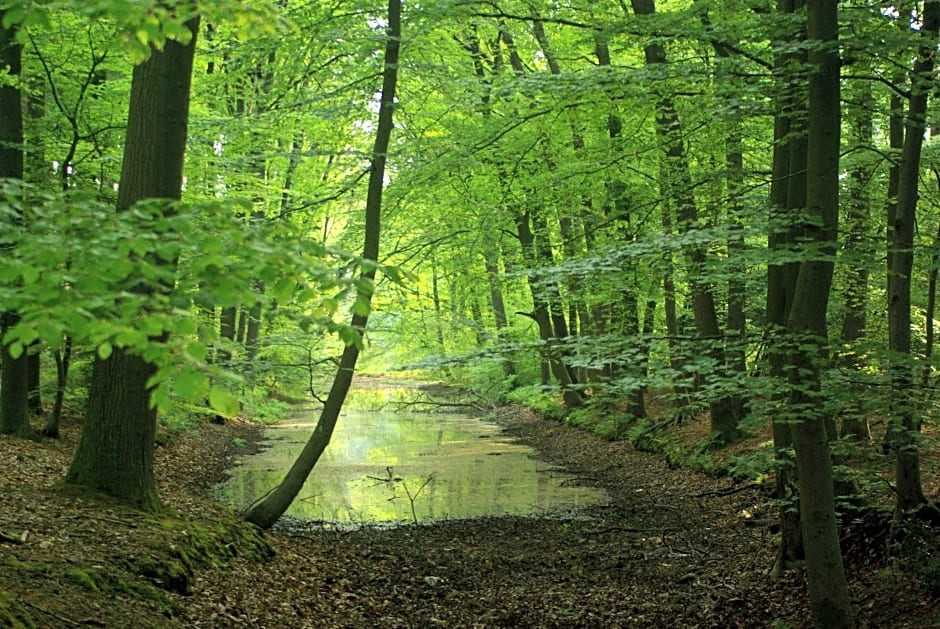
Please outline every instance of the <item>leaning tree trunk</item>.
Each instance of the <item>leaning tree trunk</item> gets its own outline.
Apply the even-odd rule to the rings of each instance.
[[[9,178],[22,181],[24,164],[23,145],[23,122],[21,92],[17,82],[21,74],[22,46],[15,40],[15,29],[3,27],[0,23],[0,68],[5,68],[14,82],[4,81],[0,86],[0,178]],[[29,377],[27,348],[22,348],[18,356],[11,353],[10,346],[2,346],[0,350],[0,427],[0,433],[25,435],[29,431],[28,416],[28,393]],[[0,336],[19,321],[18,313],[10,311],[0,314]],[[0,20],[4,19],[8,10],[1,10]]]
[[[832,469],[826,420],[826,405],[820,383],[821,356],[827,352],[827,312],[834,265],[832,259],[838,234],[839,197],[840,101],[840,59],[838,49],[838,13],[836,0],[808,0],[807,5],[807,31],[809,71],[809,100],[807,146],[807,183],[806,212],[813,220],[807,220],[806,235],[821,249],[808,251],[808,259],[800,263],[787,330],[795,342],[790,354],[790,376],[789,409],[799,477],[800,513],[806,559],[807,584],[814,626],[830,628],[849,628],[855,625],[841,553],[835,508]]]
[[[149,404],[150,393],[148,382],[156,367],[140,356],[115,348],[107,359],[95,359],[84,426],[79,444],[66,477],[68,483],[96,489],[138,508],[157,509],[159,504],[153,473],[153,453],[156,428],[156,412]],[[133,70],[128,122],[117,209],[123,212],[142,199],[180,200],[189,106],[192,68],[199,19],[195,18],[185,24],[192,34],[192,40],[185,46],[174,40],[167,41],[162,51],[153,50],[149,59]],[[171,259],[164,264],[176,264]]]
[[[248,509],[244,515],[246,520],[264,529],[270,528],[288,508],[297,495],[331,439],[339,414],[351,384],[360,349],[356,343],[350,343],[344,350],[330,390],[316,426],[302,451],[280,484],[262,500]],[[383,182],[393,123],[393,112],[398,72],[398,64],[401,33],[401,0],[388,0],[388,19],[382,91],[377,130],[373,150],[365,213],[365,240],[362,258],[373,263],[378,260]],[[371,304],[375,266],[370,263],[362,273],[357,299]],[[360,334],[364,334],[368,319],[368,313],[353,313],[351,325]]]

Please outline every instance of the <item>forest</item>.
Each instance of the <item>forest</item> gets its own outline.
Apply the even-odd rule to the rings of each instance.
[[[330,0],[0,0],[0,573],[0,624],[8,626],[163,626],[916,627],[940,625],[940,443],[936,431],[940,363],[934,355],[940,242],[940,115],[936,111],[940,1],[808,0],[556,0]],[[467,409],[610,497],[577,519],[511,516],[387,527],[291,531],[283,516],[317,466],[346,410],[369,395],[369,382],[410,382],[399,406],[437,413]],[[316,425],[277,485],[243,511],[220,505],[213,491],[241,456],[259,453],[267,428],[302,408],[316,407]]]

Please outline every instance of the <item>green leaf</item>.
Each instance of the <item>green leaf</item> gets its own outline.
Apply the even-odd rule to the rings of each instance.
[[[240,409],[240,405],[238,399],[230,392],[224,388],[212,387],[209,393],[209,400],[210,406],[220,414],[226,417],[233,417],[237,415]]]
[[[8,352],[11,358],[15,360],[21,357],[24,351],[24,344],[18,341],[15,341],[8,346]]]
[[[337,332],[340,338],[346,346],[356,346],[360,351],[363,347],[362,337],[355,328],[348,326],[344,326],[339,328]]]
[[[183,318],[176,321],[175,332],[182,336],[192,335],[196,333],[198,329],[198,321],[193,318]]]
[[[97,349],[97,354],[99,358],[103,360],[107,360],[112,354],[113,348],[112,344],[106,341],[100,344]]]
[[[207,394],[211,394],[209,378],[204,374],[190,368],[185,368],[174,378],[173,385],[173,389],[176,394],[188,401],[195,403],[204,399]]]
[[[371,308],[370,299],[363,295],[359,295],[355,301],[352,308],[352,312],[357,315],[366,316],[371,312]]]
[[[277,301],[283,303],[289,302],[296,288],[296,283],[293,277],[286,277],[278,281],[271,293],[273,298]]]
[[[5,11],[4,16],[3,15],[2,25],[4,29],[10,29],[10,27],[23,21],[26,15],[25,7],[21,6],[15,6]]]
[[[187,343],[185,350],[186,354],[197,361],[204,361],[208,355],[208,347],[203,343],[197,342]]]

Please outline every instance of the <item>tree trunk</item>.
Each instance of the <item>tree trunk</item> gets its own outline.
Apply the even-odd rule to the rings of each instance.
[[[583,401],[580,391],[574,389],[572,378],[557,349],[558,331],[552,327],[552,304],[546,296],[542,284],[546,280],[538,280],[531,271],[527,276],[533,303],[533,311],[531,316],[537,323],[541,340],[544,344],[543,355],[552,374],[558,382],[561,389],[566,409],[570,411],[581,406]],[[538,257],[540,249],[536,243],[536,237],[531,225],[531,212],[526,211],[515,213],[517,232],[525,261],[533,271],[540,266]]]
[[[687,230],[694,229],[698,219],[698,211],[692,191],[689,164],[682,137],[682,127],[678,112],[671,97],[660,94],[657,101],[656,131],[667,166],[668,177],[662,184],[664,196],[675,200],[680,227]],[[707,352],[719,367],[716,378],[723,378],[726,356],[720,344],[721,330],[719,326],[713,291],[706,278],[706,251],[700,246],[690,246],[687,252],[688,270],[696,332],[703,342],[709,345]],[[736,393],[722,392],[712,397],[709,402],[713,435],[723,443],[733,442],[740,437],[738,426],[746,411],[743,398]],[[658,43],[647,43],[644,47],[646,64],[652,66],[666,63],[665,49]],[[655,0],[630,0],[636,16],[653,15],[655,11]]]
[[[774,64],[777,77],[772,174],[771,183],[768,246],[771,258],[768,265],[766,303],[768,361],[770,377],[781,383],[786,379],[787,344],[785,330],[791,309],[799,264],[794,262],[776,263],[773,257],[793,246],[797,236],[795,225],[805,203],[805,136],[792,134],[792,130],[801,128],[797,123],[804,118],[805,102],[797,78],[786,76],[786,69],[799,61],[797,52],[776,52]],[[790,452],[793,444],[790,423],[775,413],[772,426],[775,456],[775,484],[776,498],[780,503],[781,540],[773,572],[775,576],[796,565],[804,556],[796,488],[795,462]],[[779,0],[778,12],[793,13],[797,8],[793,0]],[[774,46],[789,46],[791,41],[777,41]],[[803,37],[800,33],[790,37]],[[802,198],[795,196],[801,192]]]
[[[22,47],[16,40],[16,31],[0,25],[0,68],[5,68],[12,81],[0,82],[0,178],[9,178],[22,181],[24,172],[22,95],[18,85],[21,74]],[[29,431],[28,414],[29,366],[28,348],[22,348],[18,356],[11,355],[9,346],[2,346],[0,350],[0,433],[25,436]],[[0,313],[0,337],[20,320],[17,312]],[[7,10],[0,10],[0,22],[6,16]],[[22,220],[22,208],[19,213]]]
[[[149,380],[156,368],[140,356],[128,354],[117,346],[108,358],[95,360],[84,426],[79,444],[66,477],[66,482],[99,490],[133,506],[145,509],[157,509],[159,503],[152,471],[157,412],[150,405]],[[162,51],[153,50],[148,60],[134,68],[117,211],[124,211],[142,199],[179,200],[181,193],[183,164],[186,141],[192,68],[199,19],[195,18],[185,24],[192,33],[192,39],[186,46],[169,39]]]
[[[246,520],[266,529],[271,527],[288,508],[301,489],[329,442],[341,409],[351,384],[360,349],[357,344],[351,343],[345,347],[329,393],[314,431],[295,462],[281,483],[262,500],[247,510],[244,516]],[[392,128],[401,34],[401,0],[389,0],[383,81],[377,131],[374,143],[366,204],[365,237],[362,258],[368,261],[378,261],[383,182]],[[371,266],[362,272],[358,298],[371,303],[375,267]],[[360,334],[364,334],[369,315],[354,313],[351,324]],[[364,291],[363,285],[371,287]]]
[[[506,334],[508,323],[499,268],[498,254],[495,243],[487,242],[484,246],[483,255],[489,290],[490,306],[493,314],[497,337],[497,342],[501,346],[507,341]],[[502,366],[505,376],[513,376],[516,372],[514,361],[507,355],[502,357]]]
[[[869,290],[869,277],[868,262],[875,254],[869,242],[868,233],[871,217],[868,185],[874,173],[872,166],[864,162],[851,169],[849,176],[849,198],[846,204],[848,225],[842,255],[848,258],[848,274],[844,296],[844,310],[841,335],[842,345],[846,348],[839,362],[852,373],[862,369],[861,359],[855,350],[858,343],[865,337],[867,326],[867,309]],[[871,81],[862,81],[857,100],[853,99],[849,110],[850,126],[856,147],[874,147],[873,135],[874,131],[873,117],[869,105],[872,100]],[[857,441],[868,441],[871,437],[866,411],[860,403],[862,389],[861,385],[849,385],[853,393],[842,411],[841,437]]]
[[[66,336],[63,349],[54,351],[54,357],[56,368],[56,390],[52,410],[42,431],[42,435],[56,439],[59,435],[59,429],[70,367],[73,344],[72,338]]]
[[[919,48],[911,77],[911,88],[899,174],[897,206],[892,226],[892,264],[888,308],[889,349],[897,358],[890,368],[893,392],[896,396],[891,406],[894,412],[889,430],[889,445],[895,455],[896,515],[898,519],[927,502],[922,489],[919,452],[915,440],[921,421],[913,404],[914,382],[911,349],[911,285],[914,256],[914,237],[922,145],[925,133],[929,90],[932,86],[936,62],[936,45],[940,22],[940,1],[927,1],[924,5],[920,34],[925,40]]]
[[[832,469],[825,418],[826,408],[820,388],[820,357],[826,350],[828,297],[831,288],[839,209],[840,91],[840,61],[838,49],[838,13],[836,0],[808,0],[807,5],[807,29],[809,72],[809,106],[807,148],[807,184],[806,211],[814,221],[806,227],[807,236],[821,247],[821,251],[812,250],[800,266],[787,330],[797,342],[791,351],[789,408],[799,476],[801,526],[806,557],[808,592],[815,627],[854,628],[854,618],[840,549],[834,499]]]

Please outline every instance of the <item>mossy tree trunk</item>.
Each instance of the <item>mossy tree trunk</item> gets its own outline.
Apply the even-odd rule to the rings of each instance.
[[[157,412],[149,406],[148,380],[156,368],[139,356],[115,348],[109,357],[95,359],[84,426],[79,444],[66,477],[66,482],[101,491],[135,507],[152,510],[160,507],[152,471]],[[134,68],[117,210],[124,211],[142,199],[180,200],[184,154],[186,142],[192,68],[199,18],[195,18],[185,24],[194,36],[186,46],[169,39],[162,51],[154,50],[148,60]],[[164,264],[175,264],[175,260],[164,260]]]

